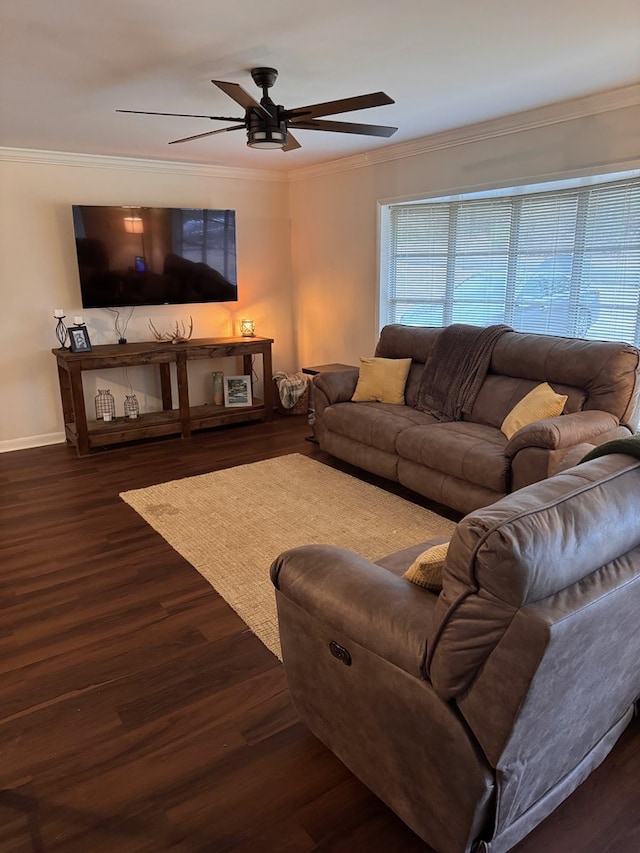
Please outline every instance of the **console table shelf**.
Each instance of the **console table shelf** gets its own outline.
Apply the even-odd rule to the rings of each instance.
[[[68,350],[52,349],[57,361],[61,397],[67,442],[75,446],[79,456],[87,455],[91,449],[160,436],[178,435],[187,438],[192,431],[236,423],[270,419],[273,415],[274,401],[271,350],[273,339],[234,337],[199,339],[177,344],[151,342],[97,346],[87,353],[72,353]],[[116,418],[109,422],[87,419],[81,372],[88,370],[99,370],[140,365],[158,366],[163,410],[141,414],[135,419]],[[187,363],[191,360],[242,356],[244,374],[252,376],[252,359],[256,354],[262,357],[264,400],[254,398],[251,407],[227,407],[211,404],[191,406],[189,400]],[[174,409],[171,386],[171,364],[175,364],[178,396],[178,406]]]

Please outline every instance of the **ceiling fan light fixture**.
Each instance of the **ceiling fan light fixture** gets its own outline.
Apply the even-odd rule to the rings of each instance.
[[[252,148],[269,149],[281,149],[287,142],[287,133],[279,128],[272,128],[264,127],[257,129],[251,128],[248,132],[248,138],[247,145]]]
[[[265,112],[266,116],[255,110],[248,111],[247,120],[247,147],[262,149],[281,149],[287,144],[287,125],[280,115],[282,108],[268,102],[264,97],[260,108]]]

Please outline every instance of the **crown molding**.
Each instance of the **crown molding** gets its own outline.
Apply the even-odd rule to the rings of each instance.
[[[640,81],[627,86],[595,93],[578,98],[558,102],[485,121],[459,127],[405,142],[387,146],[364,153],[288,172],[289,181],[304,180],[425,154],[435,151],[459,146],[535,129],[625,108],[640,105]]]
[[[266,170],[251,169],[194,163],[116,156],[86,154],[41,150],[0,147],[0,161],[46,165],[67,166],[72,167],[114,169],[120,172],[127,171],[159,173],[210,178],[230,178],[238,180],[265,181],[287,183],[287,174]]]

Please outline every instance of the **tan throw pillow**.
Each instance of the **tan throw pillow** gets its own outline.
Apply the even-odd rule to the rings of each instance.
[[[442,572],[449,546],[449,541],[431,547],[421,553],[402,576],[413,583],[433,591],[439,592],[442,588]]]
[[[406,382],[412,359],[366,358],[361,356],[358,382],[351,400],[357,402],[374,401],[393,404],[403,405],[405,401],[404,392]]]
[[[501,426],[501,430],[508,440],[522,427],[540,420],[560,415],[568,398],[553,391],[549,384],[545,382],[535,387],[518,403],[514,407],[505,418]]]

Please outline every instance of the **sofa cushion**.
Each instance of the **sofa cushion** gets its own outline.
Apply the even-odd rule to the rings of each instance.
[[[323,413],[324,426],[330,431],[366,445],[391,453],[395,453],[397,437],[405,430],[418,424],[425,426],[436,422],[432,416],[417,411],[408,406],[403,406],[374,402],[344,402],[328,406]]]
[[[518,430],[527,425],[548,418],[555,417],[561,414],[567,400],[567,396],[558,394],[552,389],[548,383],[544,382],[539,384],[514,406],[502,423],[501,430],[509,440]]]
[[[403,575],[406,580],[433,591],[438,591],[442,589],[442,572],[449,546],[449,541],[436,545],[432,545],[419,555]]]
[[[371,358],[361,357],[358,381],[352,399],[355,402],[377,401],[389,404],[404,405],[405,401],[405,386],[411,362],[410,358],[391,359],[387,358]]]
[[[458,422],[434,423],[427,427],[415,425],[404,430],[397,438],[397,451],[401,457],[423,465],[462,480],[474,483],[495,492],[506,493],[508,488],[509,460],[505,457],[504,450],[507,440],[500,430],[489,426],[463,421]]]

